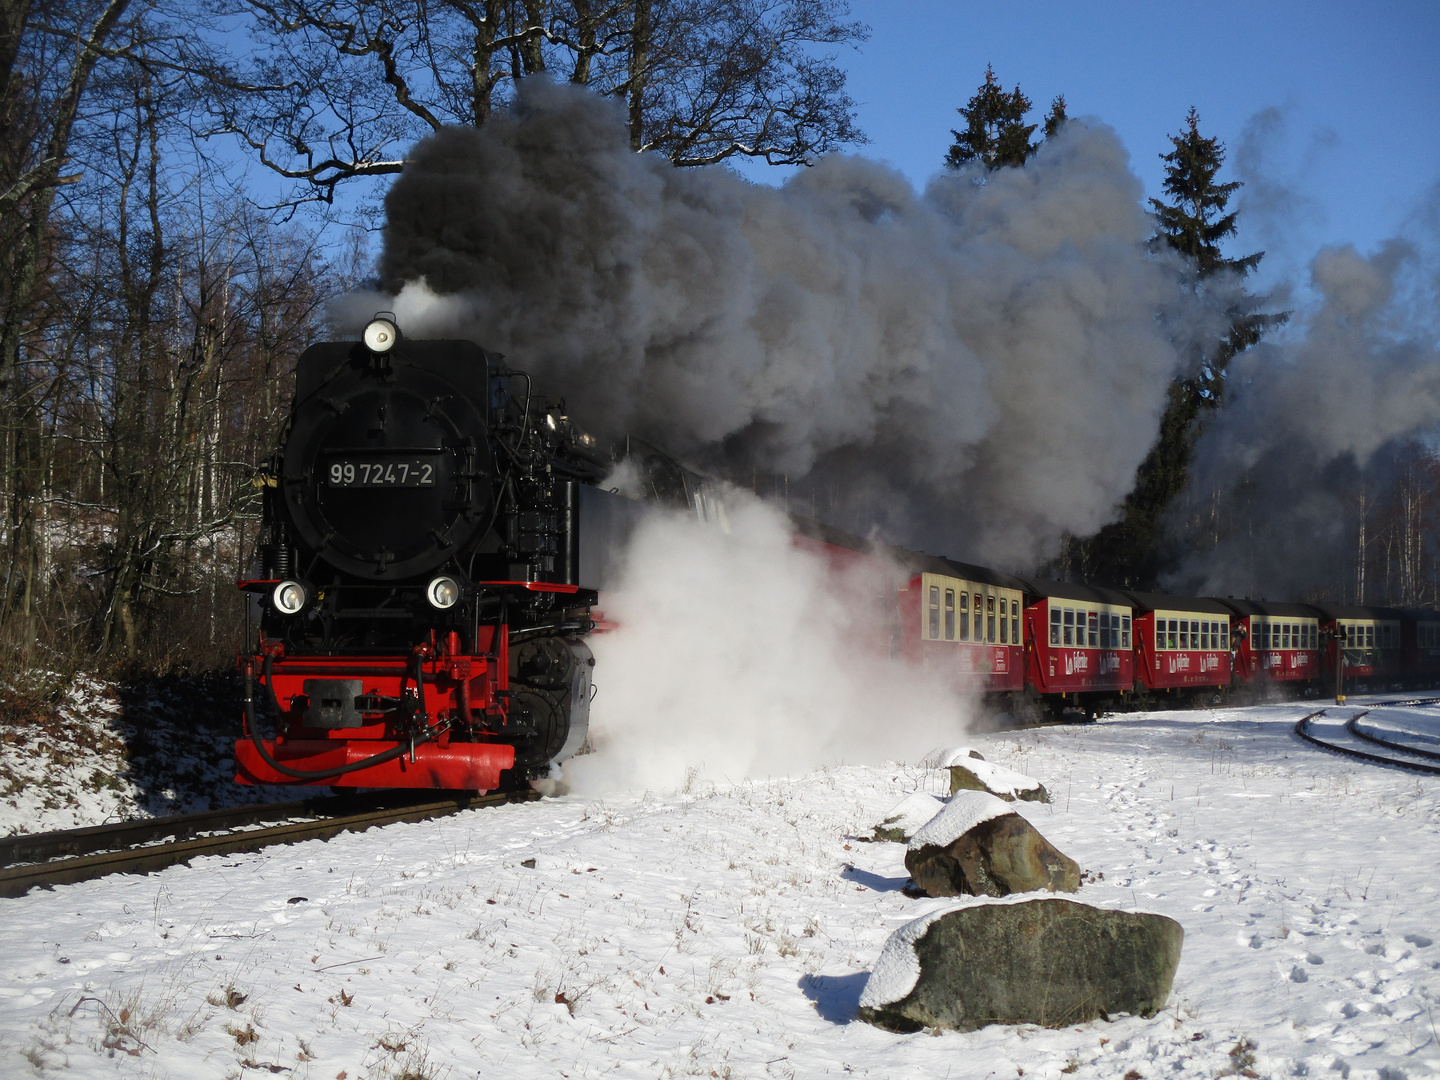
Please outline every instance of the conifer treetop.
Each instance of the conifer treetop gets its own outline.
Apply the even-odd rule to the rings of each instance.
[[[1229,198],[1243,185],[1239,182],[1217,183],[1215,178],[1225,159],[1225,149],[1217,138],[1200,135],[1198,111],[1192,106],[1186,118],[1186,129],[1179,135],[1169,137],[1174,147],[1170,153],[1160,155],[1167,165],[1162,189],[1173,201],[1169,203],[1153,198],[1148,201],[1158,218],[1156,238],[1195,260],[1200,278],[1228,269],[1243,275],[1254,269],[1263,256],[1263,252],[1232,259],[1224,257],[1220,248],[1221,241],[1235,234],[1237,213],[1225,213]]]
[[[955,141],[947,153],[944,164],[949,168],[957,168],[977,160],[987,169],[1021,166],[1038,146],[1029,140],[1038,125],[1023,123],[1032,103],[1017,86],[1009,93],[1003,90],[991,65],[987,65],[984,82],[966,105],[956,110],[966,122],[962,130],[952,130]]]

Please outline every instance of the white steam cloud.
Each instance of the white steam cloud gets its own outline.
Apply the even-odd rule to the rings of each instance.
[[[1168,383],[1198,342],[1221,334],[1223,298],[1192,295],[1172,262],[1145,249],[1152,227],[1125,152],[1110,128],[1074,121],[1020,169],[940,175],[920,194],[889,167],[856,157],[829,157],[777,189],[750,185],[722,168],[678,170],[656,156],[631,153],[617,106],[583,90],[534,79],[524,82],[515,108],[493,116],[482,129],[447,129],[419,144],[388,198],[381,293],[353,294],[334,308],[338,327],[352,333],[376,310],[393,309],[411,337],[464,336],[500,351],[599,435],[635,433],[712,468],[810,477],[837,522],[862,532],[879,523],[891,538],[1014,569],[1048,555],[1063,532],[1087,534],[1111,517],[1154,437]]]
[[[604,598],[605,615],[620,629],[589,638],[597,660],[597,695],[592,708],[592,736],[597,752],[565,763],[565,778],[579,791],[679,787],[694,773],[716,780],[791,775],[825,764],[910,760],[965,733],[973,702],[934,676],[893,665],[885,657],[889,625],[876,612],[876,597],[893,594],[904,573],[876,558],[837,568],[826,556],[794,546],[788,521],[779,511],[741,492],[727,497],[727,530],[658,511],[642,524],[631,546],[621,586]]]

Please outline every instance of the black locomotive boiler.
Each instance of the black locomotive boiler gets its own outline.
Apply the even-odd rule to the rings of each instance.
[[[259,627],[240,663],[245,682],[245,735],[236,745],[237,780],[243,783],[490,790],[545,776],[586,742],[593,659],[585,642],[598,587],[631,515],[625,501],[593,486],[607,467],[593,440],[534,392],[528,377],[468,340],[405,340],[389,315],[368,324],[361,342],[316,343],[298,361],[294,402],[282,445],[261,478],[263,510],[257,574],[239,585],[251,593]]]

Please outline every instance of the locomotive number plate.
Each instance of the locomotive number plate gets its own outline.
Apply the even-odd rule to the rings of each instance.
[[[369,461],[343,459],[331,461],[327,468],[326,475],[329,486],[345,487],[434,487],[436,470],[435,463],[416,460],[408,461]]]

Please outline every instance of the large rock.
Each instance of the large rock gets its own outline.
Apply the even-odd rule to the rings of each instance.
[[[1019,800],[1041,802],[1049,802],[1048,792],[1039,781],[1016,771],[986,762],[972,761],[965,764],[953,764],[949,766],[952,794],[962,790],[977,790],[987,792],[1007,801]]]
[[[1103,909],[1065,899],[1049,897],[981,902],[939,912],[905,925],[891,936],[860,999],[859,1018],[888,1030],[906,1032],[932,1026],[967,1031],[996,1023],[1060,1027],[1127,1012],[1150,1018],[1166,1004],[1180,956],[1184,929],[1174,920],[1155,914]]]
[[[911,837],[904,863],[917,887],[929,896],[938,897],[968,894],[991,896],[1038,890],[1076,892],[1079,887],[1079,865],[1052,845],[1034,827],[999,798],[983,792],[963,791],[956,793],[940,813]]]
[[[958,747],[952,749],[932,752],[927,760],[936,768],[948,769],[950,776],[952,794],[961,790],[977,790],[987,792],[1007,801],[1022,800],[1026,801],[1049,802],[1048,792],[1039,781],[1020,772],[987,762],[977,751],[969,747]]]

